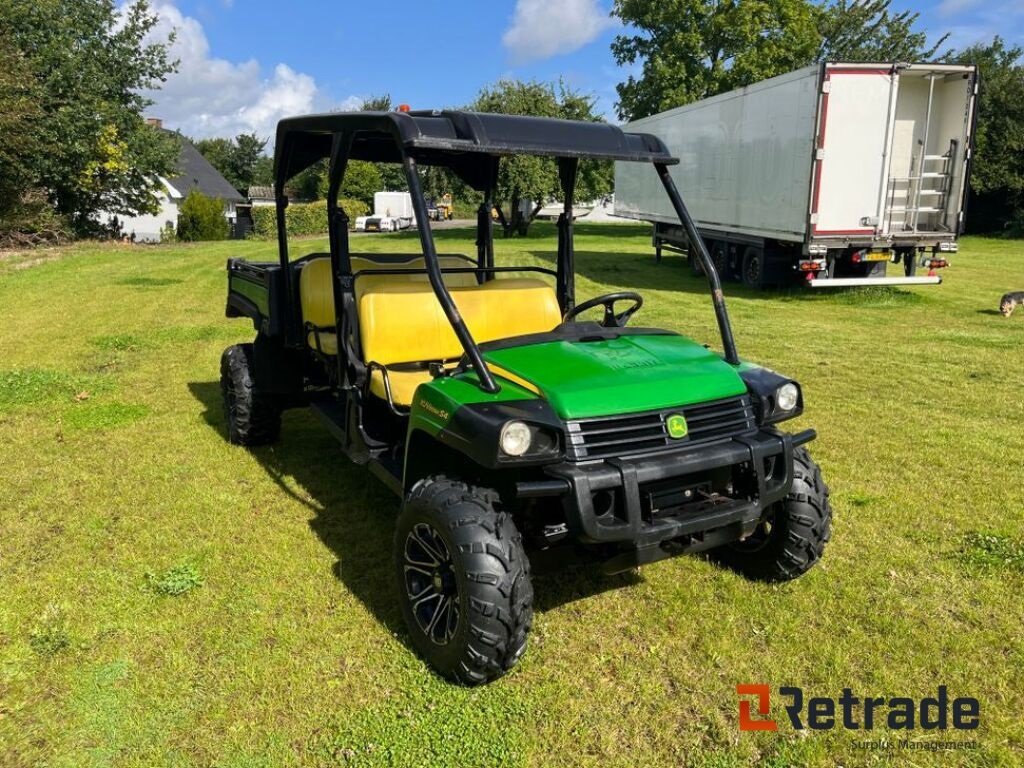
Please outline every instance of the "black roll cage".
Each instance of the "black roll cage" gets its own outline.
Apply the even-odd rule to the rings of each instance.
[[[349,159],[402,163],[418,226],[426,276],[484,390],[493,394],[500,389],[445,285],[417,169],[420,164],[448,167],[484,198],[477,212],[477,266],[453,270],[475,272],[488,281],[496,273],[515,269],[495,267],[491,212],[501,156],[517,154],[547,156],[556,160],[565,204],[557,222],[556,292],[563,315],[575,305],[573,222],[574,195],[580,158],[588,158],[652,163],[707,277],[727,363],[737,365],[739,361],[718,274],[701,237],[669,173],[668,165],[677,163],[659,139],[645,134],[630,134],[608,124],[540,118],[447,111],[443,112],[371,112],[318,115],[281,120],[278,127],[275,160],[276,213],[279,253],[287,296],[293,296],[285,213],[288,203],[284,185],[297,174],[324,158],[329,158],[327,207],[340,381],[346,381],[347,334],[357,325],[347,215],[337,200]],[[292,311],[284,329],[290,344],[301,345],[304,332]]]

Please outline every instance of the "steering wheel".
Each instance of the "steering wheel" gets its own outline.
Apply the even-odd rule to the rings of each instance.
[[[643,305],[643,298],[638,293],[626,291],[607,294],[593,298],[575,306],[564,315],[563,322],[569,322],[587,310],[600,306],[604,307],[604,317],[601,324],[605,328],[625,327],[631,318]],[[623,312],[615,313],[614,307],[617,302],[627,300],[632,301],[633,305]]]

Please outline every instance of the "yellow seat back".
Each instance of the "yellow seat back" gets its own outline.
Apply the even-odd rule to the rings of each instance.
[[[303,321],[321,328],[333,327],[335,323],[335,314],[330,257],[316,257],[303,264],[299,278],[299,290]],[[353,273],[363,272],[355,281],[357,295],[395,282],[429,283],[426,273],[410,271],[406,274],[394,274],[374,275],[365,273],[383,269],[404,269],[411,270],[424,269],[425,264],[423,256],[409,255],[408,259],[394,259],[387,261],[374,261],[372,257],[358,256],[350,258]],[[448,274],[444,276],[445,284],[451,287],[476,285],[476,275],[472,272]],[[472,267],[472,263],[460,256],[447,255],[438,257],[442,269]]]
[[[358,297],[360,335],[364,361],[388,364],[456,359],[462,355],[463,350],[437,298],[429,286],[419,282],[394,282],[371,287]],[[481,343],[517,336],[550,331],[560,323],[561,315],[553,288],[541,280],[525,278],[503,278],[476,285],[450,288],[451,295],[475,341]]]
[[[303,321],[321,328],[331,327],[335,326],[335,316],[333,287],[331,277],[331,263],[329,258],[315,258],[306,263],[301,270],[299,280],[299,290]]]

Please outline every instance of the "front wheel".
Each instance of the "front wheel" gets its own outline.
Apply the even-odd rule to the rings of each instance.
[[[533,614],[533,595],[529,566],[520,535],[510,515],[500,510],[498,493],[444,478],[429,478],[418,483],[409,494],[398,519],[394,547],[400,603],[414,649],[442,676],[467,686],[490,682],[510,670],[524,653]]]
[[[820,560],[831,535],[832,510],[829,501],[829,490],[822,477],[820,469],[804,448],[796,448],[793,457],[794,482],[789,494],[770,508],[754,533],[745,539],[713,550],[713,558],[753,580],[776,582],[792,580],[806,573]]]

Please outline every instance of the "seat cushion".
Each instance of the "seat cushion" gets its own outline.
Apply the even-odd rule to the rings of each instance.
[[[317,333],[310,332],[307,337],[307,343],[313,349],[318,349],[317,338],[319,336],[319,351],[327,355],[337,355],[338,351],[337,335],[331,331],[320,331]]]
[[[388,379],[391,389],[393,403],[400,406],[408,406],[412,403],[416,388],[422,383],[430,381],[432,378],[428,370],[403,371],[388,368]],[[383,373],[378,368],[371,372],[370,383],[370,391],[382,399],[387,399]]]

